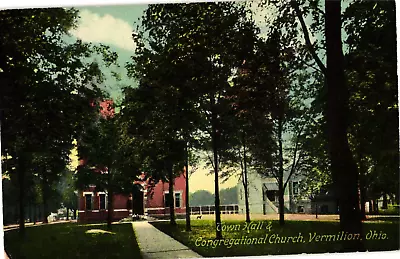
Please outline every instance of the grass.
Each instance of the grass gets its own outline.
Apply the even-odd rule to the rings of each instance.
[[[380,215],[399,215],[399,205],[395,205],[389,204],[387,209],[380,209],[378,213]]]
[[[284,228],[280,227],[278,221],[253,221],[256,224],[263,222],[263,229],[244,231],[245,221],[223,221],[223,237],[227,240],[217,244],[215,240],[215,225],[214,221],[208,220],[192,220],[192,232],[185,232],[185,221],[178,221],[176,228],[170,226],[168,222],[156,222],[152,223],[155,227],[189,247],[201,255],[206,257],[227,256],[248,256],[310,253],[343,252],[343,242],[339,241],[327,240],[317,242],[315,238],[311,240],[309,236],[326,235],[338,234],[339,230],[339,222],[308,221],[286,221]],[[376,251],[399,250],[399,221],[398,221],[376,222],[368,222],[364,223],[364,233],[368,235],[369,241],[365,236],[363,241],[365,248],[369,251]],[[281,237],[298,237],[299,235],[303,237],[302,242],[273,243],[278,235]],[[255,242],[251,244],[240,244],[238,240],[243,238],[248,241],[241,242]],[[266,230],[267,222],[271,222],[271,231]],[[371,236],[376,232],[375,239]],[[301,239],[290,239],[297,241]],[[231,227],[231,231],[226,229]],[[275,237],[271,237],[274,233]]]
[[[46,258],[94,258],[98,259],[105,258],[141,258],[140,250],[136,241],[131,223],[123,224],[113,224],[111,232],[108,232],[106,224],[80,225],[73,223],[60,223],[26,228],[26,236],[22,239],[19,235],[18,230],[7,231],[4,236],[5,248],[11,259]]]

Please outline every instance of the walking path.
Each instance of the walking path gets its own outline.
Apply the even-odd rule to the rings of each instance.
[[[142,253],[143,259],[160,259],[183,258],[201,258],[202,256],[193,251],[186,246],[177,241],[156,228],[146,221],[138,221],[132,223],[133,228],[135,232],[138,243]]]

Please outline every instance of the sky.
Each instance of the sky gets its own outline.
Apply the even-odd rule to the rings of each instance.
[[[80,16],[78,28],[70,32],[73,36],[81,39],[86,42],[100,43],[105,44],[110,46],[112,50],[118,53],[120,68],[114,68],[122,77],[122,81],[118,82],[110,76],[105,83],[105,87],[108,91],[113,99],[119,99],[122,95],[121,90],[122,86],[136,86],[137,84],[134,80],[130,79],[126,76],[126,71],[124,68],[126,62],[130,61],[135,48],[132,38],[132,33],[140,22],[140,19],[148,4],[138,3],[140,4],[108,5],[99,5],[81,6],[77,7]],[[251,5],[251,9],[255,12],[254,19],[256,23],[262,29],[261,34],[265,34],[265,30],[263,30],[264,18],[266,14],[265,9],[258,8],[257,1],[255,1],[255,4]]]
[[[137,4],[133,5],[103,6],[87,6],[78,8],[80,17],[78,27],[70,32],[74,36],[86,42],[99,43],[110,46],[111,50],[116,52],[118,55],[119,68],[114,67],[113,70],[117,72],[121,75],[122,80],[119,82],[113,78],[109,74],[105,83],[105,87],[108,91],[113,99],[120,99],[122,95],[122,86],[135,86],[138,84],[133,80],[128,78],[126,74],[125,64],[129,61],[134,53],[135,46],[132,37],[132,33],[143,12],[148,6],[144,4]]]

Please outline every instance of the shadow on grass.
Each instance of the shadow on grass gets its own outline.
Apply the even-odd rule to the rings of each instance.
[[[24,238],[19,237],[18,230],[7,231],[4,236],[5,248],[11,259],[46,258],[94,258],[98,259],[105,258],[141,258],[140,250],[137,243],[131,224],[117,224],[112,226],[112,231],[108,233],[106,224],[98,225],[86,225],[84,226],[73,223],[46,225],[26,229],[26,234]]]
[[[339,231],[339,222],[295,221],[286,221],[285,226],[281,227],[277,221],[264,221],[261,229],[245,229],[245,222],[241,221],[223,221],[223,241],[215,241],[215,222],[210,220],[192,220],[192,232],[185,232],[185,222],[179,222],[176,228],[170,226],[168,222],[152,222],[155,227],[189,247],[201,255],[206,257],[225,256],[242,256],[275,255],[313,253],[343,252],[343,242],[339,238],[346,239],[346,234]],[[397,250],[400,248],[399,241],[399,221],[395,222],[366,222],[364,225],[364,234],[362,237],[365,248],[369,251],[378,251]],[[267,222],[271,222],[271,231],[267,231]],[[256,224],[263,221],[252,221]]]

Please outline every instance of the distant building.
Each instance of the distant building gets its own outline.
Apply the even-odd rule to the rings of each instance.
[[[278,183],[275,177],[266,177],[261,175],[254,171],[249,170],[248,176],[249,209],[251,214],[270,214],[279,213],[278,190]],[[311,204],[310,199],[301,198],[299,188],[302,177],[296,176],[292,176],[288,183],[284,193],[284,205],[286,213],[312,213]],[[238,195],[239,214],[246,214],[245,205],[245,201],[244,188],[241,180],[237,183]],[[285,170],[284,175],[284,182],[288,178],[289,172]]]
[[[318,193],[311,198],[311,205],[312,213],[315,214],[315,213],[320,214],[335,214],[339,213],[338,206],[338,202],[334,192],[332,186],[323,186],[318,192]]]

